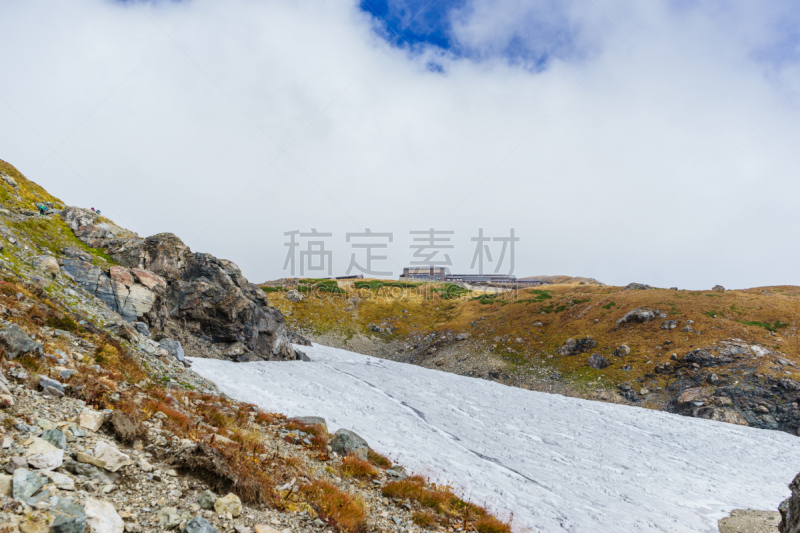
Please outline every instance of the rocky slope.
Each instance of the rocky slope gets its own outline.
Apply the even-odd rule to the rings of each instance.
[[[0,454],[0,532],[113,533],[174,530],[191,533],[235,530],[240,533],[410,531],[455,529],[493,533],[508,533],[508,526],[444,488],[432,486],[419,476],[411,477],[346,429],[329,436],[324,419],[292,419],[230,400],[192,370],[184,355],[245,360],[292,360],[302,356],[289,342],[300,339],[286,329],[281,312],[269,305],[266,295],[246,280],[234,263],[191,251],[173,235],[163,234],[143,239],[91,211],[67,206],[0,160]],[[35,213],[39,203],[49,208],[45,218]]]
[[[656,289],[640,284],[618,287],[584,284],[555,285],[489,295],[440,284],[403,284],[381,281],[339,281],[340,294],[312,281],[285,280],[265,285],[273,304],[283,311],[288,324],[312,340],[373,355],[532,389],[677,412],[686,415],[799,434],[800,422],[800,340],[796,337],[800,312],[800,287],[776,287],[729,291],[722,289],[703,291]]]

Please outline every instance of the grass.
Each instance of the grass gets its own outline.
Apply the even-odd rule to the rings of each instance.
[[[306,328],[316,334],[331,333],[347,338],[357,335],[369,335],[368,325],[396,317],[392,340],[416,345],[425,334],[445,332],[471,332],[474,343],[482,343],[487,353],[508,371],[515,370],[520,372],[545,366],[559,372],[570,385],[580,390],[593,390],[589,383],[602,375],[609,387],[641,378],[651,388],[668,386],[673,382],[662,376],[651,376],[653,365],[670,361],[670,353],[684,354],[691,350],[731,338],[741,338],[758,343],[756,328],[745,329],[750,321],[761,328],[786,331],[800,324],[800,287],[769,288],[769,292],[786,291],[778,296],[762,295],[763,289],[720,293],[712,309],[703,291],[670,293],[670,301],[664,303],[665,291],[623,291],[621,287],[550,285],[545,289],[520,289],[520,300],[505,299],[493,294],[474,293],[467,298],[446,300],[425,297],[425,291],[405,290],[399,295],[391,294],[383,287],[370,291],[354,305],[348,299],[330,298],[324,301],[290,302],[280,295],[270,300],[287,315],[287,325],[291,328]],[[600,346],[612,347],[627,343],[633,354],[627,362],[633,369],[623,372],[622,365],[616,365],[600,371],[586,368],[585,358],[562,356],[555,351],[569,338],[592,336]],[[641,308],[662,308],[681,323],[677,330],[660,330],[660,320],[618,328],[615,323],[630,309]],[[504,336],[523,339],[519,353],[513,360],[500,351],[491,352],[491,339]],[[781,350],[788,359],[800,364],[800,338],[787,335]],[[688,319],[695,321],[691,329],[704,332],[700,338],[694,333],[680,333]],[[759,372],[775,377],[776,373],[766,363],[758,361]],[[655,346],[663,345],[665,338],[672,341],[669,350],[647,353]],[[599,305],[574,307],[573,302],[587,299],[598,301]],[[532,325],[546,317],[547,329],[540,331]],[[343,286],[355,296],[353,283]],[[425,283],[425,287],[443,288],[441,284]],[[720,320],[725,315],[734,315],[736,320]],[[518,301],[529,305],[502,305]]]
[[[383,455],[378,453],[371,449],[368,449],[368,460],[374,465],[384,469],[391,468],[393,465],[390,459]]]
[[[431,294],[437,294],[441,299],[446,300],[455,299],[469,294],[471,291],[455,284],[449,283],[445,283],[440,287],[435,287],[430,289]]]
[[[260,288],[263,292],[268,293],[280,292],[284,292],[287,290],[286,289],[282,287],[262,286]]]
[[[332,484],[322,480],[314,480],[300,488],[300,493],[320,514],[323,519],[332,520],[336,526],[337,530],[347,533],[361,533],[366,530],[367,516],[363,504],[359,501],[355,500]]]
[[[412,515],[414,522],[423,527],[431,527],[423,525],[437,523],[450,526],[457,525],[467,532],[472,529],[486,533],[511,533],[510,527],[491,515],[486,509],[465,501],[456,495],[449,487],[430,484],[421,476],[412,476],[407,479],[388,483],[383,487],[383,496],[397,500],[409,500],[418,504],[422,509]]]
[[[370,462],[359,459],[353,455],[349,455],[344,457],[339,468],[341,476],[345,478],[350,477],[363,480],[375,478],[378,473]]]
[[[777,332],[778,330],[789,326],[789,324],[781,322],[777,319],[774,323],[754,321],[739,321],[741,324],[749,326],[761,327],[768,330],[772,332]]]

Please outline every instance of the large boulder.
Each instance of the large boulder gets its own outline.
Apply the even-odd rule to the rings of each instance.
[[[42,256],[34,259],[34,266],[47,276],[51,278],[56,278],[60,272],[60,268],[58,262],[54,257],[50,256]]]
[[[142,239],[134,234],[107,223],[100,223],[96,213],[78,208],[67,208],[61,216],[78,238],[90,246],[103,248],[121,267],[112,267],[107,273],[81,259],[70,258],[63,261],[63,267],[88,291],[102,300],[129,321],[141,320],[156,330],[163,330],[169,322],[183,327],[186,332],[219,347],[224,354],[232,346],[243,346],[245,350],[233,350],[231,357],[239,361],[256,360],[296,360],[282,312],[270,306],[264,292],[246,279],[235,264],[208,254],[194,253],[175,234],[163,233]]]
[[[779,511],[781,515],[781,521],[778,528],[781,533],[800,533],[800,475],[799,473],[789,485],[791,492],[791,496],[782,502],[779,507]]]
[[[134,322],[147,317],[156,304],[159,297],[163,294],[166,284],[162,279],[163,284],[156,283],[151,289],[137,281],[140,278],[124,267],[112,266],[107,272],[90,263],[79,259],[67,258],[62,261],[62,268],[75,279],[82,288],[107,304],[109,308],[118,313],[127,321]]]
[[[23,329],[14,324],[0,328],[0,346],[5,352],[6,357],[10,359],[29,354],[38,355],[43,355],[43,349],[42,345],[32,340]]]
[[[656,310],[644,308],[637,308],[627,313],[620,319],[616,323],[617,326],[624,324],[637,323],[645,323],[655,319],[658,315]]]
[[[343,457],[352,453],[362,459],[366,459],[367,453],[369,449],[368,443],[356,433],[343,428],[336,431],[330,442],[331,449]]]
[[[558,353],[565,356],[568,356],[586,352],[596,347],[598,343],[591,337],[588,336],[582,339],[578,339],[570,338],[558,349]]]

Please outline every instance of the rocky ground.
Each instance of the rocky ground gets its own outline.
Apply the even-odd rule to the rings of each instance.
[[[61,533],[177,530],[189,533],[224,531],[274,533],[339,531],[348,532],[479,531],[483,533],[508,533],[509,527],[481,508],[463,501],[448,488],[433,486],[371,450],[364,440],[344,428],[329,436],[324,419],[293,420],[233,401],[191,370],[187,355],[237,360],[292,360],[303,357],[291,344],[307,342],[286,329],[281,312],[270,305],[266,295],[244,278],[234,263],[191,251],[173,235],[163,234],[144,239],[89,210],[68,207],[0,160],[0,376],[0,530],[6,532],[55,531]],[[47,206],[47,216],[37,216],[38,205]]]

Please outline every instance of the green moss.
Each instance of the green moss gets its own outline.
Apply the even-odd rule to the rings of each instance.
[[[38,248],[48,249],[55,254],[61,254],[65,247],[75,247],[85,251],[107,263],[114,263],[112,259],[102,250],[91,248],[77,239],[71,229],[59,218],[45,218],[34,217],[19,221],[7,221],[8,226],[27,236]]]
[[[612,301],[607,304],[603,305],[602,308],[607,310],[610,309],[616,305],[616,302]]]
[[[788,326],[788,323],[783,323],[779,321],[775,321],[774,323],[754,321],[739,321],[741,324],[751,326],[761,327],[773,332],[777,332],[778,329],[784,328]]]

